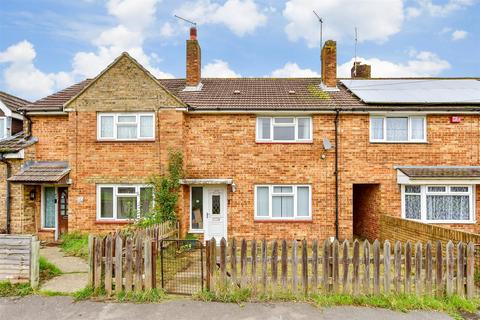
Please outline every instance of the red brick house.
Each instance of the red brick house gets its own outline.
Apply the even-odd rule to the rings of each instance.
[[[25,142],[21,163],[9,173],[2,167],[3,180],[16,190],[9,198],[10,212],[8,218],[2,214],[8,203],[1,203],[0,227],[8,223],[11,232],[33,232],[50,239],[72,230],[97,232],[110,231],[125,225],[132,210],[139,216],[149,207],[152,192],[146,181],[152,174],[165,172],[170,147],[183,151],[186,176],[182,181],[178,212],[182,233],[198,233],[206,237],[291,238],[350,238],[355,234],[370,238],[378,236],[378,217],[383,214],[442,224],[478,233],[477,185],[480,180],[480,82],[475,79],[369,79],[370,67],[358,64],[352,68],[353,79],[337,80],[336,75],[336,43],[328,40],[322,51],[322,78],[295,79],[261,78],[209,79],[201,77],[201,53],[195,31],[187,43],[186,79],[157,79],[127,54],[123,54],[94,79],[87,79],[64,90],[25,106]],[[0,199],[6,199],[5,190],[0,188]],[[0,148],[10,142],[0,142]]]

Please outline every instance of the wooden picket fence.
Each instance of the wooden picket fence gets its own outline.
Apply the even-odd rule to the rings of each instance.
[[[400,293],[443,296],[456,294],[470,298],[477,295],[474,281],[475,265],[475,247],[473,243],[464,244],[460,242],[455,246],[451,240],[444,246],[441,241],[414,244],[410,242],[402,243],[397,241],[393,245],[387,240],[382,244],[377,240],[371,244],[367,241],[362,242],[355,240],[352,245],[347,240],[342,243],[326,240],[320,244],[315,240],[311,242],[304,241],[248,241],[244,239],[238,242],[234,239],[227,243],[223,238],[219,244],[213,239],[206,242],[206,287],[210,290],[235,287],[250,288],[255,292],[272,293],[279,291],[307,294],[313,293],[334,294],[338,293],[355,295],[366,294],[381,294]]]
[[[158,252],[158,245],[161,240],[173,237],[178,237],[178,224],[166,222],[149,228],[136,230],[132,233],[118,232],[104,236],[89,235],[89,282],[95,289],[104,288],[106,293],[109,295],[113,292],[117,293],[122,291],[127,292],[148,290],[156,287],[156,259]]]

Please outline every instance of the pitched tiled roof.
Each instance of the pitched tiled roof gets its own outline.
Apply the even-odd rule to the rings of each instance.
[[[203,87],[201,91],[183,91],[185,84],[185,79],[159,79],[160,83],[168,90],[193,109],[204,110],[302,110],[333,109],[341,107],[364,107],[362,103],[342,86],[339,87],[340,91],[332,92],[322,91],[319,87],[320,79],[312,78],[207,78],[202,80]],[[28,105],[26,110],[33,111],[63,111],[63,105],[92,81],[88,79]]]
[[[7,107],[12,111],[17,112],[21,109],[23,108],[27,105],[32,103],[28,101],[12,95],[8,94],[4,92],[0,91],[0,99],[3,103]]]
[[[437,178],[446,177],[459,178],[480,177],[480,166],[451,166],[447,167],[437,166],[427,166],[423,167],[398,167],[397,169],[404,173],[406,175],[412,178]]]
[[[21,132],[18,133],[4,140],[0,140],[0,153],[14,153],[19,151],[39,141],[38,140],[38,139],[34,137],[28,137],[25,133]]]
[[[25,107],[29,111],[63,111],[63,104],[65,103],[78,93],[92,80],[87,79],[81,82],[80,82],[60,91],[29,104]]]
[[[13,182],[32,183],[57,183],[61,181],[61,180],[65,182],[70,170],[68,163],[64,162],[37,162],[29,161],[24,164],[19,172],[8,179],[8,180]]]

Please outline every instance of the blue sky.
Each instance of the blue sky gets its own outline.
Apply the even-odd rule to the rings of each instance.
[[[72,1],[50,0],[0,0],[0,90],[34,100],[88,77],[93,77],[123,51],[127,51],[158,77],[185,77],[185,40],[188,35],[188,24],[173,18],[175,13],[198,22],[199,35],[202,51],[203,75],[212,77],[263,76],[285,77],[317,76],[319,68],[318,24],[312,12],[314,8],[324,19],[324,38],[337,40],[338,76],[347,76],[354,56],[354,27],[359,29],[358,58],[371,64],[373,76],[382,77],[409,76],[480,76],[479,52],[480,48],[480,0],[195,0],[185,1],[163,0],[80,0]]]

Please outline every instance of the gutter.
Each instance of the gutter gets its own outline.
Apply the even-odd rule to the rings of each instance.
[[[11,234],[11,199],[10,201],[11,193],[10,182],[8,179],[10,178],[11,172],[11,165],[6,158],[5,158],[3,153],[1,154],[0,155],[0,161],[3,162],[6,166],[6,199],[5,203],[6,207],[6,230],[7,234]]]
[[[339,136],[338,132],[339,116],[340,112],[337,108],[335,111],[334,127],[335,125],[335,182],[335,237],[338,241],[339,237],[339,168],[338,164],[339,156]]]

